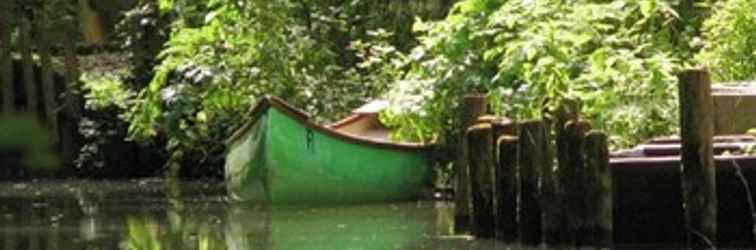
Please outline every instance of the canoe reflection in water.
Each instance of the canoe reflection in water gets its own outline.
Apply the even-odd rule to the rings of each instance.
[[[301,208],[301,207],[254,208],[236,205],[230,207],[227,211],[226,239],[229,250],[254,249],[367,249],[422,249],[431,237],[434,227],[432,218],[433,214],[424,209],[418,209],[418,203],[404,203],[400,204],[387,205],[324,207]]]

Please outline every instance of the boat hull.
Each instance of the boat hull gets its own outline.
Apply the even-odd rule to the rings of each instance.
[[[358,142],[340,137],[306,122],[299,117],[270,104],[265,110],[259,111],[254,120],[229,146],[226,165],[226,180],[230,197],[235,200],[271,204],[332,204],[381,202],[412,199],[417,197],[420,191],[428,182],[430,174],[425,150],[421,148],[407,148],[384,146]]]

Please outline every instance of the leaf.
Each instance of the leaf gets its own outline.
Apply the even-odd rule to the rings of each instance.
[[[653,15],[656,10],[657,6],[657,4],[656,0],[642,0],[640,3],[640,10],[643,16],[646,17]]]

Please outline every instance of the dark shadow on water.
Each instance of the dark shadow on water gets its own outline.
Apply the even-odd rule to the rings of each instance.
[[[451,232],[451,208],[447,203],[417,202],[367,205],[269,208],[245,204],[233,205],[224,201],[225,192],[221,183],[168,183],[158,180],[109,182],[75,181],[0,182],[0,250],[21,249],[145,249],[153,250],[174,249],[366,249],[499,249],[494,241],[472,240],[443,236]]]
[[[190,182],[169,183],[155,179],[103,182],[79,181],[0,182],[0,250],[35,249],[136,249],[155,250],[172,249],[237,250],[358,249],[440,250],[547,249],[540,247],[525,247],[517,245],[508,245],[498,241],[452,236],[454,208],[448,203],[427,201],[364,205],[301,207],[265,207],[246,204],[227,204],[222,183]]]

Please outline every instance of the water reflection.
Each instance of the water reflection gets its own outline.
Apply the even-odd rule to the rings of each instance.
[[[122,182],[51,182],[29,183],[0,183],[0,250],[32,249],[143,249],[148,250],[181,249],[215,250],[324,249],[495,249],[495,243],[442,237],[451,233],[452,211],[448,204],[425,202],[353,206],[309,207],[282,207],[272,208],[244,205],[230,205],[223,201],[224,193],[222,184],[194,183],[165,183],[158,181]]]

